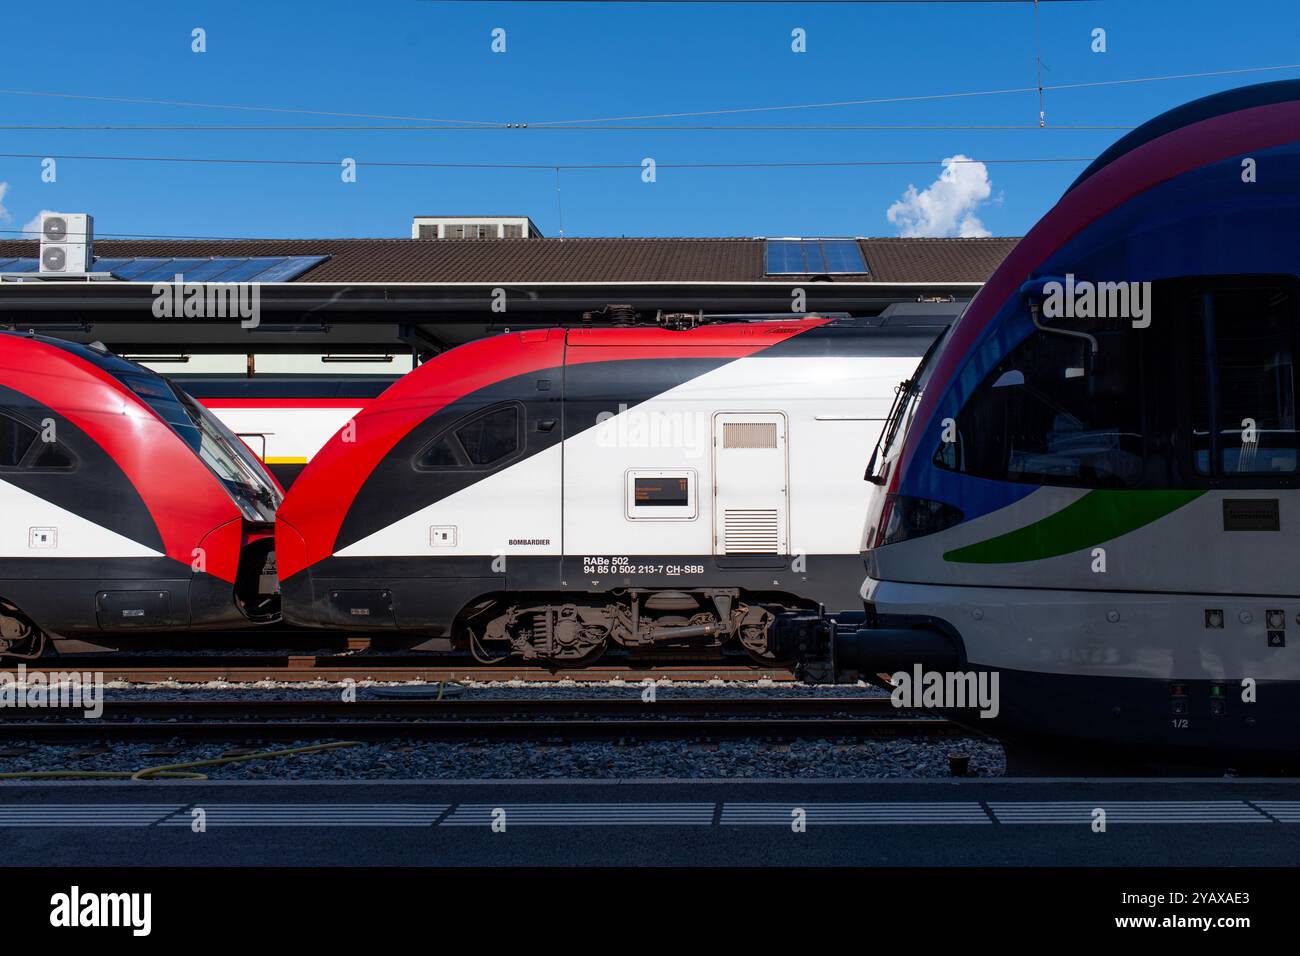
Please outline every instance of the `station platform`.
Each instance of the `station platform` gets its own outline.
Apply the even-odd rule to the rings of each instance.
[[[0,785],[0,827],[7,849],[0,859],[7,866],[659,866],[1294,866],[1300,857],[1300,779],[1021,779],[919,780],[508,780],[341,782],[335,781],[9,782]]]

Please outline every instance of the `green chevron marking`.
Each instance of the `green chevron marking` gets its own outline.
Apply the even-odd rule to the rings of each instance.
[[[1045,559],[1092,547],[1138,529],[1184,506],[1202,495],[1205,491],[1181,491],[1163,490],[1141,491],[1095,490],[1048,517],[1019,529],[945,553],[944,559],[951,562],[984,564],[1025,562]]]

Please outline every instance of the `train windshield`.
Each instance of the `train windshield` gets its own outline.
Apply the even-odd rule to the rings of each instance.
[[[933,369],[935,360],[952,326],[948,325],[935,339],[927,349],[912,377],[898,385],[895,391],[895,398],[867,465],[864,480],[878,484],[883,482],[882,465],[896,455],[917,400],[923,391]]]
[[[227,487],[250,520],[272,520],[281,497],[250,450],[213,415],[181,389],[163,377],[142,370],[128,363],[129,370],[115,370],[117,376],[190,446],[203,462]]]
[[[262,468],[246,445],[210,412],[186,393],[175,388],[183,407],[200,436],[198,451],[205,463],[225,481],[237,483],[274,496],[274,489],[265,476]]]

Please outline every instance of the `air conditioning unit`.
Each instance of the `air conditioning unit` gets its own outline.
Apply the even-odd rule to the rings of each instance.
[[[40,257],[40,274],[86,274],[93,263],[93,217],[87,214],[44,213],[41,220]]]

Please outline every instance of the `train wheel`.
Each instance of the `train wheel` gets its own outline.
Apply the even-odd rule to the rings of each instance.
[[[589,666],[604,655],[608,646],[607,641],[601,640],[597,643],[593,643],[580,657],[567,656],[560,658],[541,658],[545,663],[557,669],[579,668]]]
[[[794,657],[774,639],[774,628],[777,618],[773,611],[755,604],[745,609],[745,616],[737,630],[739,641],[751,659],[763,666],[785,668],[793,665]]]
[[[759,649],[752,646],[742,640],[742,645],[750,658],[764,667],[786,669],[792,668],[795,663],[794,657],[782,656],[771,653],[765,649]]]
[[[47,637],[41,630],[21,616],[17,610],[7,605],[0,605],[0,659],[33,659],[41,656],[44,652],[47,642]]]

